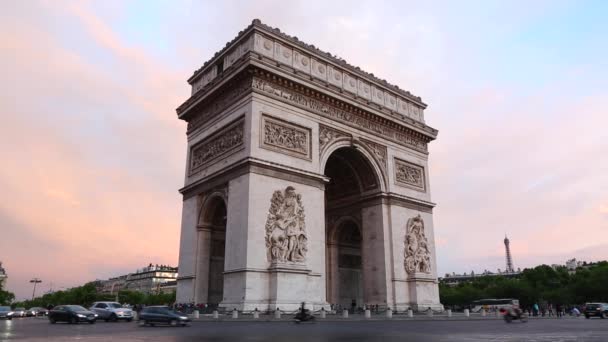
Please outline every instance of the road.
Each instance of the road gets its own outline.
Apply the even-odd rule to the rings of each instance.
[[[23,318],[10,321],[0,321],[0,341],[111,341],[211,341],[215,342],[254,341],[313,341],[317,342],[356,341],[465,341],[469,342],[490,341],[608,341],[608,320],[594,319],[538,319],[523,323],[507,324],[500,320],[456,320],[342,321],[335,322],[323,321],[312,324],[296,324],[287,321],[275,322],[228,321],[216,322],[194,322],[188,327],[140,327],[134,322],[107,323],[102,321],[93,325],[85,324],[72,325],[59,323],[51,326],[45,318]]]

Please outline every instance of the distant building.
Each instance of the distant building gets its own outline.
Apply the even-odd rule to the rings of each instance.
[[[1,289],[5,289],[6,282],[8,278],[6,271],[3,267],[2,264],[1,260],[0,262],[0,287]]]
[[[499,269],[495,272],[491,272],[485,269],[484,272],[476,273],[472,271],[469,273],[458,274],[454,273],[450,274],[445,274],[445,277],[441,277],[438,279],[440,283],[452,286],[467,282],[471,282],[476,279],[486,277],[501,277],[514,278],[518,277],[521,273],[521,269],[518,268],[516,271],[508,272],[504,271],[504,272]]]
[[[168,294],[174,292],[176,292],[177,288],[177,281],[170,281],[160,285],[159,289],[159,293],[163,293]]]
[[[161,292],[168,293],[171,288],[168,283],[176,283],[178,275],[178,269],[174,267],[162,265],[154,265],[150,264],[149,266],[136,270],[136,272],[100,281],[98,287],[98,291],[105,294],[115,294],[121,290],[126,290],[137,291],[145,293],[159,293]]]

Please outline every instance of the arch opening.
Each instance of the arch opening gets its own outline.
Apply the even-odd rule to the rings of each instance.
[[[199,269],[197,289],[198,288],[197,302],[205,303],[212,307],[216,307],[223,301],[225,257],[225,251],[226,231],[227,211],[225,202],[223,198],[219,196],[209,198],[202,211],[199,222]]]
[[[330,180],[325,189],[326,241],[326,296],[329,303],[342,309],[357,310],[369,303],[370,298],[366,298],[366,278],[371,277],[364,266],[367,260],[364,254],[366,242],[364,238],[366,234],[365,230],[372,230],[376,227],[366,227],[362,219],[362,212],[366,206],[365,197],[381,191],[380,179],[372,165],[365,155],[353,147],[343,147],[334,151],[327,160],[324,173]]]

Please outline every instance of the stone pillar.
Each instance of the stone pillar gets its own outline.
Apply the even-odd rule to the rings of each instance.
[[[349,313],[348,310],[344,309],[342,313],[342,317],[344,318],[348,318],[349,317]]]
[[[386,255],[388,251],[385,248],[385,236],[389,228],[387,224],[383,210],[385,206],[381,204],[362,208],[362,238],[363,282],[364,302],[371,304],[387,305],[389,298],[387,284],[387,266],[389,259]]]
[[[470,316],[470,312],[469,309],[464,309],[464,315],[465,317],[469,317]]]
[[[217,310],[214,310],[212,314],[214,316],[212,316],[214,319],[218,319],[219,318],[219,314]]]
[[[211,231],[209,227],[199,226],[197,230],[197,270],[195,280],[195,294],[194,303],[208,303],[208,297],[209,275],[211,240]]]
[[[365,318],[367,319],[371,318],[371,310],[367,309],[365,311]]]
[[[452,311],[453,310],[449,309],[447,311],[447,317],[452,317]]]
[[[326,284],[329,284],[327,299],[327,302],[334,304],[339,304],[339,283],[338,260],[338,256],[339,252],[337,244],[333,243],[329,243],[326,249],[327,256],[326,275]]]
[[[389,307],[388,309],[387,307],[386,316],[389,320],[390,319],[392,318],[393,314],[391,308]]]
[[[408,317],[412,318],[413,316],[413,311],[412,309],[408,309],[407,312]]]
[[[320,318],[325,319],[326,317],[326,312],[324,308],[322,308],[320,314]]]
[[[198,220],[198,196],[193,196],[184,199],[183,203],[182,214],[180,242],[179,259],[179,276],[177,282],[176,302],[186,303],[194,301],[195,293],[196,253],[197,255],[197,232],[196,228]]]

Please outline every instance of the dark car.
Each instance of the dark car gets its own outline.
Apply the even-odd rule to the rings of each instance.
[[[76,324],[80,322],[87,322],[91,324],[94,324],[97,318],[97,315],[81,306],[77,305],[61,305],[55,307],[49,311],[48,317],[51,324],[62,321],[64,322],[68,322],[72,324]]]
[[[166,306],[150,306],[145,308],[140,312],[139,319],[139,324],[142,326],[149,325],[153,326],[156,324],[168,324],[174,326],[178,325],[185,326],[190,322],[189,318],[183,313],[175,311],[170,308]]]
[[[584,314],[587,319],[591,317],[599,317],[603,319],[608,317],[608,304],[604,303],[587,303],[585,307]]]
[[[48,314],[48,310],[44,308],[40,307],[32,307],[26,311],[26,316],[29,317],[44,316]]]
[[[11,320],[13,317],[14,312],[12,310],[10,306],[0,306],[0,319],[6,319]]]

